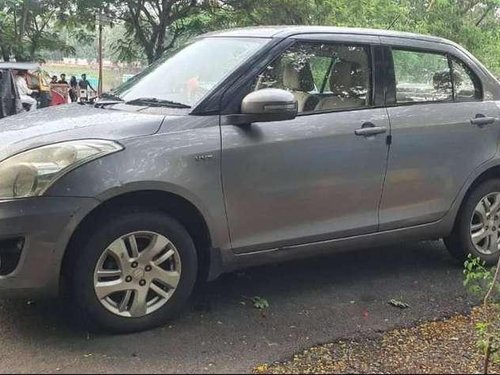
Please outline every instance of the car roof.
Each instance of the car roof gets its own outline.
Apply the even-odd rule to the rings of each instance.
[[[250,37],[273,38],[286,38],[294,35],[303,34],[349,34],[375,36],[390,37],[395,37],[409,39],[414,39],[441,43],[456,44],[443,38],[413,33],[388,30],[363,28],[332,27],[330,26],[294,26],[284,25],[282,26],[268,26],[250,27],[236,28],[218,31],[205,34],[202,36],[235,37]]]

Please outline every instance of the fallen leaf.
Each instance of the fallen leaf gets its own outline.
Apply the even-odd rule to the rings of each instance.
[[[410,307],[408,304],[398,300],[392,299],[388,302],[388,303],[393,306],[402,309],[406,309]]]

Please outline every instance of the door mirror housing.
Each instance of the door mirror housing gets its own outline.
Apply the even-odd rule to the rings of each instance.
[[[298,104],[294,95],[286,90],[270,88],[250,92],[243,100],[241,106],[241,114],[235,115],[227,116],[224,122],[228,124],[237,125],[241,125],[250,124],[254,122],[266,122],[290,120],[296,118],[298,111]]]

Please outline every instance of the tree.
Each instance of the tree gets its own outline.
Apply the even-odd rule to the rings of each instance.
[[[213,2],[213,22],[223,27],[246,25],[266,25],[297,24],[366,27],[409,31],[440,36],[453,40],[468,48],[491,68],[500,72],[500,0],[321,0],[221,0]]]
[[[186,33],[188,29],[186,21],[200,9],[201,3],[195,0],[125,0],[118,3],[114,10],[118,18],[123,21],[126,31],[124,36],[124,40],[133,41],[135,45],[140,45],[144,51],[149,63],[151,63],[157,59],[168,49],[174,46],[179,37]],[[121,45],[122,55],[126,56],[127,45]]]
[[[222,0],[211,3],[213,8],[220,11],[213,14],[222,20],[220,24],[227,27],[235,26],[262,25],[324,25],[370,27],[380,27],[385,28],[389,27],[392,21],[406,12],[406,6],[395,0],[359,0],[354,2],[349,0],[256,0],[252,1],[240,0]],[[227,13],[221,14],[221,9]]]
[[[460,43],[470,50],[492,69],[500,73],[500,0],[274,0],[0,0],[0,55],[7,60],[12,54],[21,59],[36,58],[41,50],[61,50],[69,54],[75,41],[92,48],[96,25],[96,17],[100,12],[108,15],[114,22],[120,32],[111,38],[113,55],[121,61],[136,61],[145,59],[150,63],[157,59],[167,50],[178,45],[193,35],[216,29],[255,25],[297,24],[369,27],[417,32],[446,37]],[[63,29],[72,34],[70,38],[63,38]]]
[[[500,61],[498,53],[500,53],[500,20],[497,15],[500,8],[500,0],[431,0],[426,3],[419,0],[405,0],[406,6],[409,11],[395,26],[403,30],[415,30],[422,33],[435,35],[450,39],[464,46],[492,69],[500,72]]]
[[[102,13],[108,16],[125,29],[121,39],[115,41],[113,47],[121,60],[128,61],[141,58],[138,54],[144,53],[149,64],[158,59],[166,50],[175,46],[178,40],[185,36],[201,32],[196,28],[200,25],[194,17],[201,11],[210,0],[84,0],[76,0],[79,13],[85,15],[84,19],[91,22],[87,22],[92,27],[92,14],[94,19],[97,14]]]
[[[3,59],[8,61],[12,55],[18,61],[33,60],[37,58],[37,52],[42,49],[50,49],[63,51],[66,53],[71,53],[75,50],[59,38],[57,30],[61,25],[61,18],[68,9],[67,2],[63,0],[2,0],[0,3],[0,37],[1,51]]]

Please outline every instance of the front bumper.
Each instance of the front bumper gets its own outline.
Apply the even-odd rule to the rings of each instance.
[[[84,217],[100,203],[96,199],[90,198],[58,197],[37,197],[35,198],[0,201],[0,242],[15,238],[24,238],[23,245],[18,263],[13,271],[6,275],[0,275],[0,297],[36,297],[42,295],[53,295],[58,294],[61,265],[65,250],[73,232]]]

